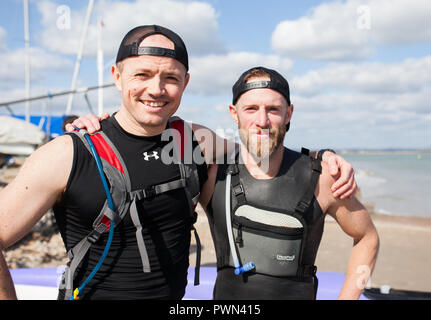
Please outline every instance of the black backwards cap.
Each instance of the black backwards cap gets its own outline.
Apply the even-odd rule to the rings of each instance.
[[[233,99],[232,104],[235,105],[240,96],[245,92],[249,90],[261,88],[267,88],[272,89],[278,92],[284,96],[289,106],[291,105],[290,96],[290,92],[289,85],[286,79],[280,74],[277,71],[259,66],[261,67],[254,67],[244,72],[240,77],[235,83],[232,88],[233,94]],[[260,81],[262,80],[247,82],[246,78],[253,70],[263,70],[269,75],[270,79],[269,81]],[[286,133],[290,127],[290,121],[286,126]]]
[[[233,104],[235,104],[240,96],[245,92],[249,90],[261,88],[267,88],[272,89],[278,92],[284,96],[289,105],[291,106],[289,85],[286,79],[281,75],[277,71],[263,67],[254,67],[244,72],[232,87],[233,95]],[[264,71],[269,75],[270,79],[269,81],[256,81],[246,82],[246,78],[252,71],[260,69]]]
[[[156,25],[145,25],[136,27],[128,32],[124,37],[121,43],[117,54],[116,63],[117,63],[129,57],[144,55],[151,55],[169,57],[175,59],[183,64],[188,72],[189,67],[188,64],[188,55],[186,47],[181,37],[169,29]],[[165,36],[174,43],[174,50],[164,48],[149,46],[139,46],[143,39],[154,34],[160,34]]]

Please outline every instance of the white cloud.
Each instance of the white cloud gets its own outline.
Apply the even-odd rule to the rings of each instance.
[[[421,58],[407,59],[401,62],[395,63],[363,63],[359,64],[343,63],[332,63],[323,68],[310,71],[304,75],[296,77],[292,80],[292,92],[298,94],[316,94],[320,92],[335,90],[348,91],[366,93],[384,93],[388,94],[397,93],[414,92],[431,85],[431,56]]]
[[[44,49],[34,47],[30,49],[30,61],[31,77],[32,81],[37,81],[48,76],[49,72],[54,71],[67,71],[71,70],[72,62],[65,58],[45,51]],[[2,78],[1,87],[4,88],[13,85],[17,82],[21,82],[24,83],[25,73],[24,64],[26,53],[24,48],[13,50],[7,50],[0,52],[0,61],[2,61],[3,66],[0,70],[0,77]]]
[[[231,90],[232,86],[242,73],[248,69],[255,66],[262,66],[275,69],[286,77],[291,69],[292,65],[292,60],[275,55],[265,55],[257,53],[247,52],[231,52],[223,55],[210,55],[199,57],[192,57],[190,65],[191,65],[190,73],[191,77],[188,92],[200,94],[216,94],[227,95],[231,94]]]
[[[411,0],[407,1],[399,0],[384,0],[386,1],[379,0],[377,1],[369,1],[372,19],[372,28],[376,33],[376,39],[379,43],[391,45],[418,43],[431,41],[431,30],[430,26],[431,14],[431,3],[427,0]]]
[[[2,80],[0,83],[0,89],[8,89],[8,92],[12,92],[9,89],[15,88],[19,82],[22,86],[24,84],[25,76],[25,65],[26,53],[25,48],[9,49],[6,43],[6,38],[7,34],[4,28],[0,27],[0,60],[2,63],[2,68],[0,68],[0,77]],[[37,47],[30,47],[30,73],[32,82],[36,82],[48,76],[49,73],[53,71],[61,72],[70,70],[72,64],[70,60],[57,54],[54,54],[49,52],[43,48]],[[15,37],[13,33],[11,37]]]
[[[103,35],[103,45],[104,53],[108,58],[116,55],[120,43],[124,35],[131,29],[136,26],[148,24],[158,24],[170,28],[181,36],[186,44],[189,54],[196,54],[219,53],[225,51],[218,32],[217,14],[213,7],[206,3],[186,1],[186,2],[167,0],[138,0],[134,2],[108,1],[101,1],[96,3],[86,38],[84,55],[96,56],[97,44],[97,17],[102,17],[104,22]],[[42,16],[42,24],[44,29],[41,35],[41,40],[46,47],[54,51],[66,54],[76,54],[78,49],[87,8],[86,6],[78,10],[71,10],[70,29],[58,28],[57,23],[62,16],[57,13],[58,4],[48,1],[41,1],[36,4]]]
[[[427,0],[349,0],[345,2],[337,1],[322,4],[312,9],[307,15],[295,20],[287,20],[278,24],[272,35],[272,47],[279,53],[288,54],[293,57],[321,60],[338,60],[361,59],[369,56],[375,52],[377,45],[407,44],[431,40],[431,30],[428,25],[431,18],[431,3]]]
[[[410,112],[418,115],[431,113],[429,102],[431,98],[431,87],[426,87],[417,92],[411,93],[394,93],[390,94],[350,92],[346,93],[323,93],[313,96],[292,95],[292,99],[295,106],[295,110],[302,113],[324,113],[330,115],[340,112],[344,114],[343,118],[350,117],[351,113],[365,112],[376,116],[380,114],[384,116],[391,116],[405,112]],[[337,121],[342,120],[339,118],[333,118]]]
[[[300,143],[304,146],[314,148],[328,147],[341,148],[370,148],[393,147],[421,147],[430,146],[431,133],[430,129],[431,109],[429,105],[431,98],[431,88],[424,88],[418,92],[412,93],[384,94],[370,93],[366,94],[360,93],[324,93],[314,96],[296,96],[292,98],[295,105],[292,121],[291,131],[287,138],[289,143]],[[412,138],[408,134],[414,131],[423,133]]]
[[[369,148],[390,147],[420,147],[429,146],[431,106],[431,55],[421,58],[407,59],[398,63],[363,63],[359,64],[343,63],[332,63],[320,69],[316,69],[291,80],[292,100],[295,106],[292,124],[292,130],[293,142],[298,140],[311,147],[326,146]],[[412,132],[422,132],[422,134],[409,134]]]

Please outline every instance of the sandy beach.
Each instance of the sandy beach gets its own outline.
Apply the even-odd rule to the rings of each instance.
[[[371,287],[378,287],[389,284],[392,288],[399,289],[425,291],[431,291],[431,250],[429,246],[431,242],[431,218],[426,218],[384,215],[372,213],[372,206],[368,206],[374,223],[378,231],[380,240],[380,248],[376,266],[371,278]],[[58,233],[52,231],[52,218],[48,215],[45,222],[35,228],[32,233],[12,247],[6,250],[5,255],[10,268],[21,268],[50,267],[64,265],[67,261],[65,250],[61,238]],[[333,219],[328,217],[325,222],[325,228],[316,263],[319,271],[345,272],[353,240],[347,236]],[[201,265],[206,266],[215,266],[215,252],[206,216],[202,209],[198,207],[198,220],[196,225],[202,244],[202,250]],[[7,183],[11,181],[16,174],[19,168],[9,168],[2,176],[0,180]],[[190,264],[194,267],[196,248],[193,235],[190,259]]]

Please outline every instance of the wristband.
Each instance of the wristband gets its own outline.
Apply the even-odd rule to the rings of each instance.
[[[305,154],[303,155],[309,156],[310,154],[310,150],[306,148],[302,147],[301,150],[301,154]]]
[[[336,154],[336,152],[334,150],[330,149],[322,149],[318,151],[317,158],[318,160],[322,160],[323,154],[326,151],[332,152],[332,153]]]

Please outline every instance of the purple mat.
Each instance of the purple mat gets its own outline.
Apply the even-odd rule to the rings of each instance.
[[[188,273],[188,282],[189,284],[186,289],[185,299],[210,300],[212,299],[213,288],[216,278],[217,272],[215,267],[200,267],[200,286],[193,286],[194,276],[194,268],[189,268]],[[317,272],[317,275],[319,283],[317,295],[317,300],[336,300],[344,282],[345,276],[343,273],[329,272]],[[360,300],[368,300],[364,295],[360,295]]]
[[[28,285],[43,286],[54,287],[58,287],[61,277],[64,271],[64,267],[59,267],[55,268],[28,268],[10,269],[10,271],[14,284]]]
[[[51,287],[57,287],[65,267],[59,267],[57,268],[33,268],[29,269],[25,268],[19,269],[10,269],[12,277],[15,284],[44,286]],[[186,289],[186,293],[183,299],[211,300],[212,298],[213,287],[216,277],[216,267],[200,267],[200,286],[193,286],[194,274],[194,266],[188,269],[188,280],[189,284]],[[317,300],[336,300],[344,281],[345,275],[341,273],[329,272],[317,272],[317,276],[319,280],[319,286],[317,296]],[[361,295],[360,300],[368,300],[365,296]]]

